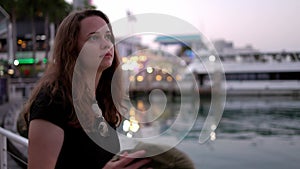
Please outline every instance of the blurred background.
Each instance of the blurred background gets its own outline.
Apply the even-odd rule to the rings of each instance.
[[[0,125],[5,129],[24,136],[22,132],[22,124],[19,114],[37,80],[41,77],[51,57],[51,51],[56,30],[63,18],[73,10],[88,8],[98,9],[107,14],[113,24],[126,19],[127,25],[122,32],[116,31],[117,46],[122,60],[122,69],[124,73],[124,83],[129,86],[126,90],[130,99],[128,118],[124,119],[119,130],[127,137],[139,137],[154,136],[170,127],[179,113],[180,107],[184,106],[187,116],[198,104],[186,94],[190,92],[198,92],[200,100],[196,121],[191,130],[176,147],[188,154],[198,168],[216,169],[221,168],[253,168],[266,169],[299,168],[300,164],[300,35],[300,23],[297,19],[300,15],[300,1],[296,0],[187,0],[142,1],[136,0],[51,0],[0,0]],[[145,34],[133,34],[143,22],[137,15],[145,13],[158,13],[175,17],[187,23],[199,31],[193,31],[180,27],[171,29],[168,35],[151,33]],[[203,144],[199,144],[199,136],[212,104],[212,92],[215,88],[216,96],[226,96],[226,102],[220,103],[222,120],[216,123],[209,135],[208,141]],[[150,116],[144,114],[151,106],[149,95],[153,89],[159,89],[164,92],[167,103],[157,122],[142,124],[138,122],[158,114],[154,110]],[[8,168],[26,168],[26,148],[8,139]],[[165,138],[174,141],[175,137]],[[158,95],[156,100],[163,99]],[[218,67],[222,62],[222,68]]]

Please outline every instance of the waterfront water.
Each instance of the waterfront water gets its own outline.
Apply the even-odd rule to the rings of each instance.
[[[195,164],[197,169],[225,169],[229,168],[258,169],[298,169],[300,165],[300,98],[290,97],[264,97],[262,96],[258,97],[252,96],[250,97],[237,96],[233,97],[227,97],[225,107],[221,121],[216,131],[216,140],[207,142],[203,144],[198,144],[199,135],[210,107],[210,99],[200,99],[200,107],[197,118],[192,129],[188,134],[176,147],[188,154]],[[165,122],[164,129],[172,123],[177,111],[182,104],[186,111],[192,109],[194,102],[190,100],[171,99],[167,97],[168,103],[166,107],[157,107],[153,110],[164,109],[164,112],[160,114],[159,118],[152,120],[160,120]],[[137,109],[146,109],[150,107],[144,99],[134,99],[133,103]],[[158,127],[160,132],[155,132],[152,130],[147,130],[147,134],[155,135],[162,131],[162,127]],[[152,129],[156,127],[152,125]],[[168,143],[166,139],[164,143]]]
[[[192,131],[192,136],[185,139],[182,143],[178,145],[178,148],[186,152],[191,157],[198,168],[205,169],[224,169],[228,168],[259,169],[285,169],[283,168],[295,169],[299,168],[300,164],[300,99],[288,97],[228,97],[226,103],[222,119],[216,131],[216,140],[202,145],[197,143],[197,134],[200,130],[194,127]],[[203,108],[199,114],[197,122],[202,123],[204,116],[202,116],[207,110],[209,104],[202,104]]]
[[[196,122],[189,134],[176,147],[188,154],[195,164],[198,169],[225,169],[229,168],[258,169],[281,169],[285,168],[294,169],[298,169],[300,165],[300,98],[286,97],[254,97],[256,96],[246,97],[236,96],[234,97],[227,97],[224,112],[220,123],[216,131],[216,139],[213,141],[209,141],[204,144],[199,144],[198,140],[200,132],[210,106],[210,99],[201,99],[201,105]],[[166,109],[170,108],[174,109],[182,104],[192,106],[191,102],[183,102],[177,101],[171,101],[171,106],[167,106]]]

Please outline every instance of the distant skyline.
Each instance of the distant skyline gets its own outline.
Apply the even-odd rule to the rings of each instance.
[[[251,45],[255,48],[262,51],[300,51],[300,23],[299,19],[300,15],[300,0],[153,0],[149,1],[143,0],[92,0],[92,3],[100,10],[106,13],[112,22],[126,17],[126,11],[129,10],[134,14],[151,13],[160,13],[174,16],[184,20],[190,23],[211,40],[225,39],[234,43],[235,47],[243,47],[247,45]]]

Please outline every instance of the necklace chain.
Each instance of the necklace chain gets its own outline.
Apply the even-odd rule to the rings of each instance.
[[[92,104],[92,109],[96,115],[97,118],[99,118],[103,117],[102,111],[98,105],[97,100],[96,102]]]
[[[92,109],[96,115],[97,119],[101,119],[101,122],[99,123],[97,128],[101,136],[105,137],[109,136],[108,127],[106,122],[103,116],[102,111],[98,105],[97,101],[94,101],[96,102],[92,104]]]

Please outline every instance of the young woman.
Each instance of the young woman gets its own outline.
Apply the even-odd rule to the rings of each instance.
[[[93,168],[98,169],[103,168],[107,169],[112,168],[138,168],[149,162],[149,159],[135,160],[131,157],[142,157],[146,151],[140,151],[130,154],[124,153],[122,157],[116,161],[110,159],[119,151],[120,147],[118,138],[115,129],[121,120],[121,116],[118,107],[120,108],[121,92],[114,92],[120,95],[112,95],[110,90],[121,90],[121,78],[117,78],[113,81],[113,74],[120,75],[117,68],[120,63],[114,44],[114,38],[111,26],[109,20],[105,14],[97,10],[85,10],[71,13],[63,20],[58,29],[55,39],[52,60],[48,64],[47,69],[35,88],[24,109],[25,117],[28,122],[29,128],[28,169],[35,169],[86,168],[90,169]]]

